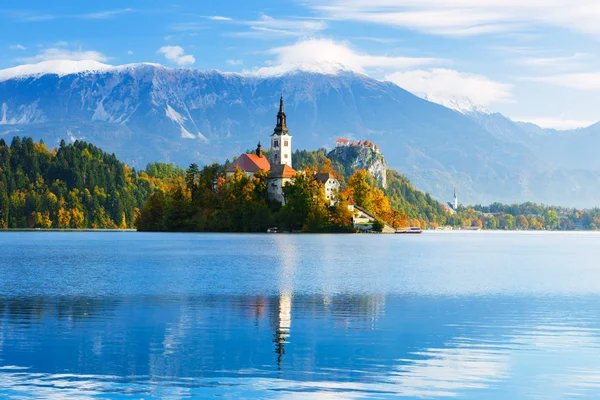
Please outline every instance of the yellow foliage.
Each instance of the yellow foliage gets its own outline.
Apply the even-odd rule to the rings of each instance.
[[[71,213],[67,210],[61,207],[58,212],[58,228],[68,228],[70,227],[71,217]]]
[[[126,215],[124,211],[122,214],[121,222],[119,226],[119,229],[127,229],[127,226]]]
[[[71,217],[71,227],[80,229],[85,228],[85,216],[83,212],[74,208],[73,207],[70,211]]]

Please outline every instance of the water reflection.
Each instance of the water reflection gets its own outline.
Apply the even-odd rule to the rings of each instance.
[[[597,299],[561,299],[555,303],[547,299],[507,298],[480,299],[367,296],[294,295],[284,289],[278,296],[221,296],[88,298],[76,297],[0,298],[0,396],[21,396],[75,398],[99,396],[116,393],[122,396],[174,397],[203,394],[270,397],[325,394],[332,397],[482,398],[513,398],[526,386],[534,398],[576,395],[590,398],[600,383],[594,371],[600,370],[600,312]],[[576,312],[579,308],[588,310],[585,314]]]

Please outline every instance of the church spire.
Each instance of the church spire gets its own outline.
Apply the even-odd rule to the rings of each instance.
[[[281,94],[280,101],[279,110],[277,116],[277,124],[274,130],[273,136],[274,135],[285,135],[289,134],[288,132],[286,120],[286,115],[284,109],[284,104],[283,97]]]

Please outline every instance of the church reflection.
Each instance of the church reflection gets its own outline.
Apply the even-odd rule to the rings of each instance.
[[[292,312],[292,297],[296,266],[297,256],[299,252],[296,241],[289,235],[278,235],[274,239],[279,256],[279,283],[278,281],[279,294],[271,308],[271,320],[274,331],[273,340],[275,347],[276,360],[278,371],[282,368],[283,357],[285,353],[285,347],[289,340],[291,332]]]
[[[280,371],[285,351],[285,346],[290,336],[292,301],[292,297],[290,292],[285,292],[277,297],[273,309],[273,324],[274,330],[273,341],[275,344],[275,352],[277,359],[277,366]]]

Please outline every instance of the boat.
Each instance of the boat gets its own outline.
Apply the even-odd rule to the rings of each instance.
[[[269,233],[279,233],[283,231],[277,227],[270,227],[272,228],[268,228],[266,232]]]
[[[397,229],[395,233],[406,234],[419,234],[423,233],[423,230],[421,228],[415,227],[412,227],[408,228],[401,228]]]

